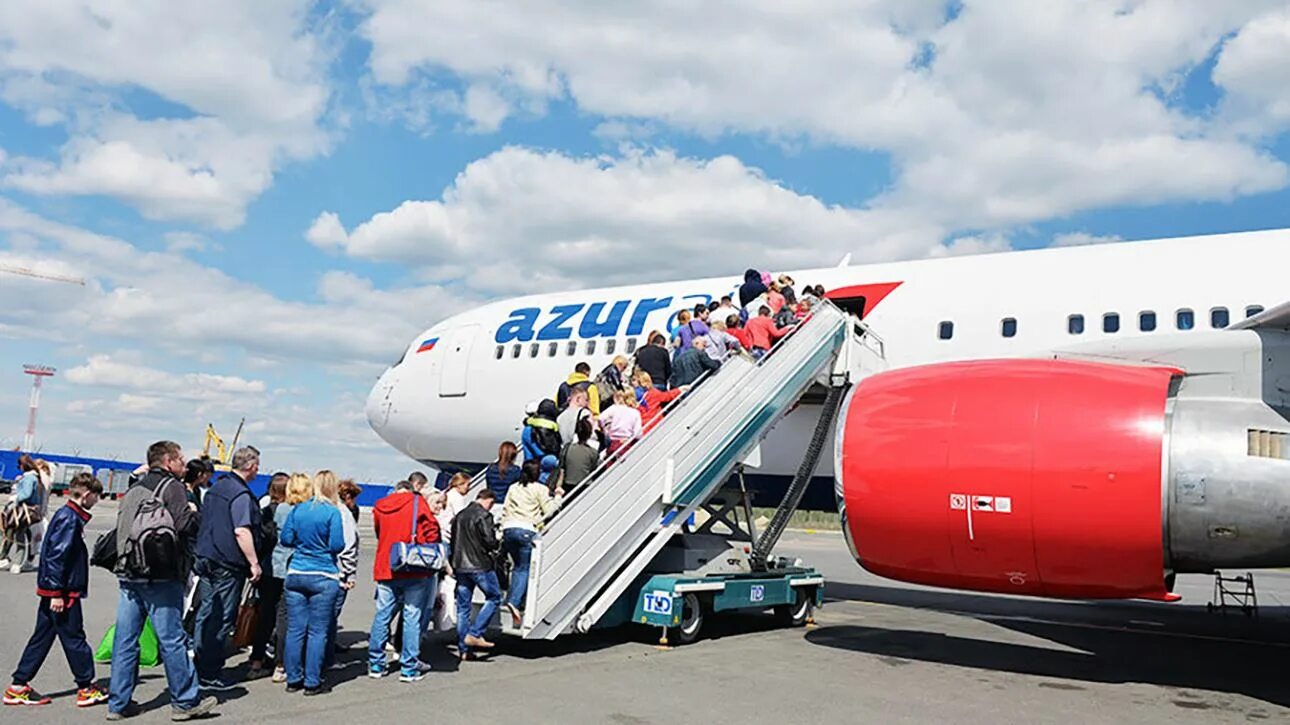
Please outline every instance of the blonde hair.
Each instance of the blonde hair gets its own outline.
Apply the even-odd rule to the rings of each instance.
[[[726,330],[727,326],[725,322],[720,320],[716,320],[709,323],[710,328],[716,330]]]
[[[330,470],[321,470],[315,475],[314,482],[315,496],[335,504],[339,504],[339,481],[336,475]]]
[[[642,370],[638,374],[638,382],[643,387],[648,388],[653,386],[652,378],[649,373]]]
[[[314,481],[306,474],[297,472],[292,474],[287,484],[285,502],[290,505],[296,505],[304,502],[314,497]]]
[[[463,473],[460,472],[453,475],[448,482],[448,488],[456,488],[459,484],[464,483],[469,487],[470,477]]]
[[[616,365],[616,366],[620,364],[626,366],[629,362],[628,358],[622,355],[618,355],[612,360],[612,364]]]

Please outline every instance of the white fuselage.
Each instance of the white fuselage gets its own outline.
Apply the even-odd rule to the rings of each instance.
[[[1290,230],[1269,231],[797,271],[790,272],[798,286],[822,284],[831,294],[842,288],[899,284],[877,303],[867,306],[865,320],[884,343],[888,362],[892,368],[955,360],[1032,356],[1068,349],[1098,349],[1144,335],[1200,335],[1227,319],[1234,323],[1287,300],[1286,270],[1290,268]],[[518,439],[526,402],[552,397],[578,361],[589,362],[594,375],[619,354],[629,355],[650,331],[670,329],[679,310],[726,295],[736,296],[743,270],[734,275],[704,279],[538,295],[495,302],[440,322],[413,341],[400,362],[386,371],[370,395],[366,413],[375,431],[395,448],[415,459],[441,468],[478,467],[495,458],[499,441]],[[807,405],[787,416],[763,444],[761,474],[790,476],[816,420],[817,407]],[[1104,331],[1107,314],[1118,315],[1118,332]],[[829,455],[816,475],[832,475]],[[424,342],[437,339],[431,350],[419,352]],[[1081,315],[1083,333],[1074,333]]]

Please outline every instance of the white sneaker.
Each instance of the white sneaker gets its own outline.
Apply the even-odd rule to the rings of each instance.
[[[13,574],[21,574],[23,570],[22,564],[18,563],[14,563],[10,568],[10,572]]]
[[[3,558],[5,559],[0,559],[0,569],[8,568],[11,564],[11,560],[7,558]]]

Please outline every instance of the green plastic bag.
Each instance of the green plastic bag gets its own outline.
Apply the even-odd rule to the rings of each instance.
[[[140,638],[140,665],[144,667],[154,667],[160,664],[159,647],[159,641],[150,619],[146,619]],[[95,653],[94,658],[96,662],[103,663],[111,661],[113,653],[115,630],[114,624],[109,627]]]

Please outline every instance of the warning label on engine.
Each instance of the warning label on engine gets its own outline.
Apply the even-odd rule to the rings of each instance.
[[[951,510],[966,510],[970,508],[974,513],[993,513],[1008,514],[1012,512],[1011,498],[997,496],[951,493],[949,497],[949,506]]]

